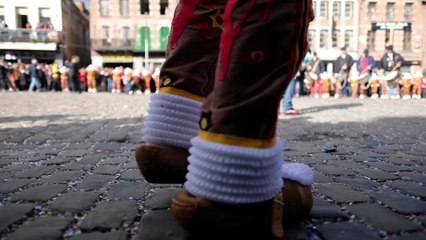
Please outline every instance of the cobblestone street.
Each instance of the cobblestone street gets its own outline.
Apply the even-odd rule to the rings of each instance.
[[[0,217],[0,239],[30,240],[70,239],[75,240],[98,239],[119,240],[190,239],[174,221],[168,209],[171,197],[182,189],[180,185],[168,185],[148,184],[140,174],[133,156],[133,149],[141,143],[143,118],[148,105],[149,96],[99,93],[95,94],[4,92],[0,94]],[[286,230],[285,239],[343,240],[372,240],[376,239],[403,240],[425,240],[426,234],[426,100],[383,100],[361,99],[317,99],[306,97],[294,99],[294,105],[304,114],[297,116],[289,116],[279,119],[278,131],[286,146],[285,152],[286,160],[307,163],[315,170],[314,205],[310,218],[301,224]],[[333,147],[336,151],[324,151]]]

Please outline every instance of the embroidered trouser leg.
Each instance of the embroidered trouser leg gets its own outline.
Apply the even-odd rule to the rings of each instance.
[[[190,139],[196,136],[199,129],[198,125],[201,109],[201,105],[205,100],[206,96],[211,92],[219,47],[219,40],[223,27],[222,15],[226,0],[181,0],[175,11],[168,48],[165,61],[160,72],[160,84],[159,93],[152,96],[143,131],[144,135],[143,140],[151,144],[170,145],[187,149],[190,147]]]
[[[275,136],[278,106],[285,89],[297,70],[299,64],[305,55],[307,48],[306,33],[311,17],[311,2],[307,0],[294,0],[290,1],[272,0],[257,1],[253,0],[228,0],[224,15],[224,30],[221,37],[217,67],[213,90],[203,105],[198,136],[191,141],[192,145],[190,152],[187,180],[184,187],[193,195],[214,201],[233,204],[261,202],[273,198],[282,187],[282,172],[289,172],[297,177],[304,175],[301,171],[281,170],[283,146]]]

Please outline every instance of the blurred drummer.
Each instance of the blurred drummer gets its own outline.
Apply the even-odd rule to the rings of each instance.
[[[336,59],[336,61],[334,65],[334,71],[336,78],[335,89],[335,93],[334,97],[339,99],[340,94],[343,94],[349,97],[350,93],[350,87],[348,83],[349,74],[352,66],[354,62],[352,57],[347,52],[346,47],[342,47],[341,50],[340,56]]]
[[[399,76],[399,72],[401,67],[404,61],[404,58],[398,53],[394,52],[393,47],[392,45],[387,45],[386,48],[386,52],[383,56],[380,61],[380,65],[382,69],[384,72],[385,79],[390,74],[394,75],[397,72]],[[387,94],[382,94],[381,98],[394,98],[392,99],[400,98],[399,91],[399,86],[398,79],[394,79],[396,80],[388,81],[384,80],[381,86],[382,86],[382,93],[384,89],[384,91],[387,92],[388,96],[385,95]]]
[[[363,82],[361,81],[359,82],[359,98],[363,98],[365,97],[364,93],[366,88],[366,86],[369,82],[371,77],[372,71],[376,66],[376,63],[373,57],[369,55],[369,53],[368,49],[365,49],[358,60],[357,61],[357,69],[359,73],[359,79],[360,81],[360,77],[369,79],[368,80]]]
[[[313,79],[313,85],[309,87],[311,87],[311,94],[315,97],[319,97],[322,93],[322,86],[321,81],[320,74],[325,71],[325,68],[320,58],[318,57],[317,52],[313,52],[312,59],[306,63],[306,73],[309,74],[310,72]]]

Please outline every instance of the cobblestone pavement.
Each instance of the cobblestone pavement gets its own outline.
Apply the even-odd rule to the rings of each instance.
[[[149,97],[105,94],[29,93],[0,93],[0,239],[24,240],[41,239],[115,239],[189,239],[186,234],[173,220],[168,209],[171,196],[182,190],[181,185],[150,185],[142,178],[133,159],[132,151],[141,141],[141,128]],[[303,115],[280,118],[278,130],[286,145],[286,160],[308,163],[315,170],[314,203],[311,217],[301,224],[286,230],[286,239],[323,239],[330,240],[353,239],[371,240],[376,239],[426,240],[426,138],[426,100],[321,99],[299,98],[294,100],[295,106],[303,111]],[[324,151],[335,148],[334,152]]]

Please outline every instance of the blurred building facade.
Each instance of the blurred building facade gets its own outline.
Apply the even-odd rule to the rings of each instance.
[[[313,6],[316,18],[310,25],[308,39],[311,49],[317,52],[320,58],[329,63],[328,69],[339,55],[341,47],[346,46],[349,53],[356,59],[364,49],[369,49],[371,55],[377,60],[381,58],[385,51],[385,46],[391,44],[394,46],[394,50],[402,54],[406,61],[407,65],[413,64],[422,66],[426,70],[426,44],[423,44],[426,38],[426,0],[313,0]]]
[[[90,9],[92,56],[92,60],[95,65],[102,66],[115,66],[119,65],[139,68],[143,66],[150,69],[163,64],[171,22],[178,0],[90,0]]]
[[[90,44],[89,17],[86,11],[80,9],[70,0],[0,0],[0,57],[4,57],[8,61],[15,61],[27,63],[33,58],[37,59],[41,62],[48,62],[70,60],[74,55],[79,57],[83,64],[90,64]]]

